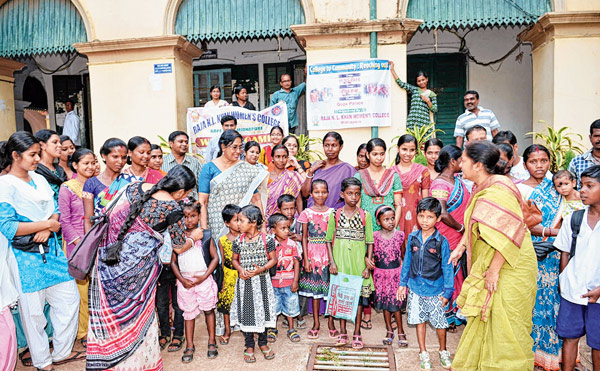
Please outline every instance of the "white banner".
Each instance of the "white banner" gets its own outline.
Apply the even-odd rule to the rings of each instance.
[[[323,130],[378,126],[391,126],[391,76],[388,60],[369,59],[369,60],[328,64],[309,65],[307,75],[307,118],[308,130]]]
[[[281,126],[286,136],[288,132],[288,122],[287,107],[285,102],[280,102],[261,111],[254,111],[234,106],[228,106],[220,108],[206,108],[196,107],[188,108],[187,113],[187,131],[190,138],[190,142],[197,144],[192,147],[193,153],[198,153],[204,157],[205,151],[209,141],[216,136],[220,136],[223,131],[220,120],[224,116],[229,115],[237,118],[237,130],[244,138],[244,142],[255,141],[263,146],[270,143],[270,132],[273,126]]]

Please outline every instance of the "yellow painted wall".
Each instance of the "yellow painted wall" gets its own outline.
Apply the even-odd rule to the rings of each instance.
[[[153,143],[158,143],[157,135],[167,136],[172,131],[178,129],[176,106],[174,101],[179,98],[176,86],[176,74],[179,70],[179,66],[174,64],[173,73],[153,75],[154,63],[175,63],[175,59],[134,61],[115,64],[101,64],[89,66],[90,76],[93,125],[93,137],[94,147],[97,151],[104,141],[111,137],[118,137],[125,140],[136,135],[143,135]],[[192,104],[191,99],[188,105]]]
[[[543,121],[551,125],[554,123],[554,43],[548,43],[534,50],[532,59],[533,65],[532,71],[533,85],[533,105],[532,109],[533,119],[533,131],[543,131],[545,127]]]
[[[593,120],[600,119],[600,37],[567,38],[559,38],[554,40],[554,63],[555,67],[554,74],[555,81],[554,88],[554,123],[556,127],[568,126],[586,138],[589,133],[589,127]],[[589,145],[584,139],[584,145]]]
[[[6,140],[15,132],[16,128],[14,98],[14,87],[13,83],[3,80],[8,78],[3,75],[0,79],[0,140]],[[10,80],[12,80],[11,76]]]
[[[600,0],[564,0],[565,4],[566,11],[577,11],[596,10],[600,10]]]

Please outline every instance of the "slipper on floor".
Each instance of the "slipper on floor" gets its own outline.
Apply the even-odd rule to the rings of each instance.
[[[361,320],[361,325],[359,326],[363,329],[369,330],[373,328],[372,327],[371,320],[363,320],[365,319]],[[364,326],[363,324],[364,322]]]
[[[222,345],[227,345],[229,344],[229,340],[230,338],[231,337],[227,336],[222,335],[221,337],[220,335],[219,343]]]
[[[333,339],[337,339],[339,335],[339,331],[336,329],[329,329],[329,338]]]
[[[184,340],[186,338],[183,336],[173,336],[173,337],[169,346],[168,347],[168,352],[176,352],[182,349]],[[178,341],[178,343],[173,343],[176,341]]]
[[[24,367],[32,367],[33,365],[30,352],[29,353],[29,348],[25,348],[20,354],[19,352],[19,358]]]
[[[308,331],[308,339],[318,339],[319,337],[319,330],[314,330],[312,329]]]
[[[61,365],[81,360],[85,360],[86,358],[86,353],[82,351],[77,351],[75,354],[63,360],[59,361],[53,361],[54,366],[55,365]]]

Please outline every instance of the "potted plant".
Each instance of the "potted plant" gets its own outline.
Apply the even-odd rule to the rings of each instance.
[[[551,155],[551,165],[550,170],[554,173],[562,169],[568,169],[569,163],[576,155],[584,152],[579,142],[575,141],[574,137],[581,141],[583,138],[580,134],[576,133],[570,132],[568,127],[563,127],[557,130],[554,129],[548,125],[546,125],[546,132],[529,132],[525,135],[533,135],[535,139],[542,142],[548,149]]]

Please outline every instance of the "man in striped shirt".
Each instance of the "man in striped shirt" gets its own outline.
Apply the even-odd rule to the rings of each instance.
[[[479,106],[479,95],[477,91],[473,90],[470,90],[464,93],[464,104],[466,109],[465,113],[461,114],[457,119],[454,134],[456,138],[456,145],[460,148],[462,148],[466,131],[477,124],[485,128],[487,133],[487,140],[491,141],[494,135],[499,131],[500,125],[493,111]]]

